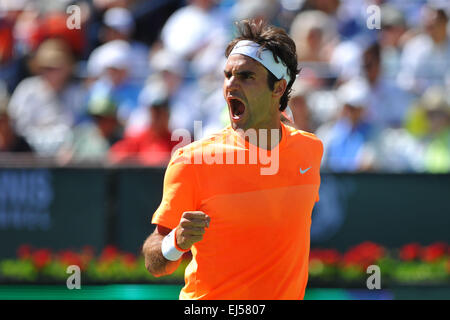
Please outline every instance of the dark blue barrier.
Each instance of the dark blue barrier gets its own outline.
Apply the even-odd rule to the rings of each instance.
[[[116,168],[104,169],[57,168],[53,169],[0,169],[0,257],[14,256],[19,245],[26,243],[36,247],[44,247],[56,250],[68,248],[79,249],[89,244],[99,251],[107,244],[113,244],[126,251],[138,253],[145,238],[152,232],[151,217],[161,201],[164,172],[163,168]],[[368,240],[390,247],[398,247],[405,243],[416,242],[427,244],[437,241],[450,242],[450,175],[405,174],[336,174],[323,173],[319,201],[313,212],[310,244],[314,247],[326,247],[341,250]]]
[[[52,248],[56,250],[67,248],[80,248],[87,244],[99,249],[103,248],[107,240],[107,195],[106,191],[108,172],[103,170],[71,169],[0,169],[0,257],[14,256],[18,247],[25,243],[38,247]]]

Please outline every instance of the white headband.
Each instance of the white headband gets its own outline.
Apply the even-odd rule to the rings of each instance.
[[[234,47],[229,55],[237,54],[241,54],[250,57],[259,62],[275,75],[276,79],[285,79],[289,84],[290,78],[287,67],[279,57],[279,62],[276,62],[273,56],[273,53],[269,50],[265,49],[260,52],[258,52],[261,46],[253,41],[247,40],[240,40]]]

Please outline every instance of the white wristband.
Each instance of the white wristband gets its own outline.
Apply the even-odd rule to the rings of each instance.
[[[184,252],[179,250],[175,247],[175,234],[176,228],[169,233],[169,234],[164,237],[161,248],[163,256],[168,260],[172,261],[176,261],[180,259]]]

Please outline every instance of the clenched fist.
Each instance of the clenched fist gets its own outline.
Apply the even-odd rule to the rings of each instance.
[[[208,228],[210,223],[210,217],[203,212],[199,211],[187,211],[182,214],[181,219],[176,231],[176,238],[177,244],[181,249],[186,250],[190,249],[193,244],[203,239],[203,235],[205,232],[205,228]]]

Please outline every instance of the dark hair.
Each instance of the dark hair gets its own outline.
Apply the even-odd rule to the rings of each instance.
[[[297,62],[296,47],[294,42],[289,36],[284,29],[269,25],[264,20],[258,20],[243,20],[237,23],[236,24],[238,29],[239,35],[229,43],[225,51],[225,56],[228,57],[236,43],[242,40],[250,40],[261,45],[261,50],[265,49],[269,50],[273,53],[275,61],[278,62],[280,58],[288,68],[288,74],[291,79],[287,85],[286,90],[280,100],[280,105],[279,110],[284,111],[290,98],[291,88],[299,71],[297,68]],[[281,79],[277,79],[268,69],[268,86],[273,91],[275,82]]]
[[[378,61],[382,60],[381,59],[381,47],[379,43],[377,42],[373,42],[364,49],[363,54],[365,56],[369,55],[370,57],[375,59]]]
[[[436,10],[436,15],[437,19],[441,21],[442,22],[447,23],[449,19],[448,15],[444,9],[439,8],[439,9]]]

